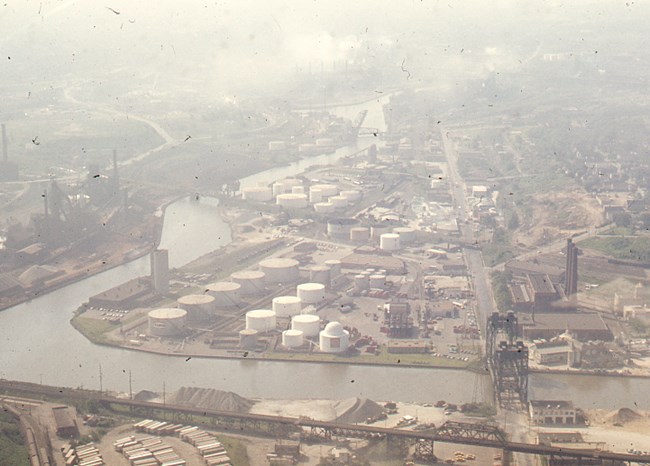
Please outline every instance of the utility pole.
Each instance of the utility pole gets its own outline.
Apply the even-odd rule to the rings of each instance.
[[[133,400],[132,386],[132,377],[131,370],[129,370],[129,399],[132,400]]]
[[[165,381],[163,381],[163,406],[167,405],[166,404],[166,388]]]
[[[104,394],[103,393],[103,380],[102,367],[100,363],[99,365],[99,375],[100,393]]]

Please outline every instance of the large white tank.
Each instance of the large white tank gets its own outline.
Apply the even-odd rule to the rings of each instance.
[[[286,145],[285,141],[279,140],[275,140],[277,141],[269,141],[268,147],[269,151],[273,152],[285,150],[286,149]]]
[[[299,330],[303,332],[304,336],[309,337],[314,337],[318,336],[320,329],[320,320],[318,316],[313,314],[301,314],[293,317],[291,321],[291,326],[293,330]]]
[[[286,193],[287,191],[291,189],[291,188],[287,186],[282,182],[274,182],[272,186],[272,194],[277,197],[278,195]]]
[[[369,280],[369,287],[373,289],[381,289],[383,290],[386,286],[386,276],[382,274],[373,274],[375,275],[370,275]]]
[[[322,196],[327,197],[334,196],[338,194],[339,190],[337,186],[333,184],[314,184],[316,185],[312,185],[310,189],[317,189],[321,191],[322,195]]]
[[[215,298],[208,294],[191,294],[185,296],[179,297],[177,301],[179,308],[183,309],[187,311],[187,317],[188,321],[200,321],[208,318],[215,313]]]
[[[358,226],[359,222],[358,220],[351,218],[334,218],[327,221],[327,232],[328,236],[335,238],[346,239],[346,240],[350,238],[350,232],[351,228]]]
[[[302,302],[306,304],[317,304],[321,302],[325,299],[325,286],[320,283],[302,283],[297,286],[297,294],[299,298],[301,298]]]
[[[148,314],[148,322],[149,334],[153,336],[165,337],[168,336],[178,336],[183,333],[186,327],[187,319],[187,310],[176,308],[160,308],[150,311]]]
[[[309,199],[310,203],[317,203],[322,201],[323,199],[323,191],[318,188],[314,188],[312,185],[309,190]]]
[[[242,287],[239,283],[233,282],[217,282],[207,285],[205,288],[208,294],[212,296],[214,300],[214,305],[218,308],[230,308],[238,306],[241,300],[241,291]]]
[[[338,322],[331,322],[326,325],[324,330],[320,332],[319,339],[320,351],[327,353],[339,353],[344,352],[348,349],[349,343],[349,332],[343,328],[343,326]]]
[[[316,213],[320,213],[325,214],[332,213],[336,210],[333,204],[329,202],[316,202],[314,205],[314,209]]]
[[[274,285],[292,283],[298,280],[299,276],[299,262],[293,259],[287,258],[273,258],[264,260],[259,263],[261,271],[265,273],[265,283]]]
[[[370,235],[370,230],[365,227],[354,227],[350,229],[350,240],[357,243],[364,243],[369,241]]]
[[[380,249],[388,251],[396,251],[400,249],[400,235],[393,233],[385,233],[380,236]]]
[[[292,316],[300,314],[302,307],[302,301],[299,297],[293,296],[279,296],[272,299],[272,308],[277,316]]]
[[[259,310],[252,310],[247,312],[245,317],[246,323],[246,329],[256,330],[259,332],[266,332],[276,328],[276,314],[273,310],[261,309]]]
[[[330,281],[330,268],[325,265],[320,266],[318,265],[313,265],[309,270],[309,276],[310,282],[322,284],[329,287]]]
[[[330,278],[336,277],[337,276],[341,274],[342,265],[340,260],[334,259],[329,259],[331,260],[327,260],[323,263],[330,269]]]
[[[397,227],[393,229],[393,233],[400,235],[400,244],[409,244],[413,242],[415,238],[416,233],[414,229],[409,227]]]
[[[363,274],[359,274],[354,276],[354,285],[357,290],[365,290],[369,288],[369,277]]]
[[[349,203],[347,198],[342,196],[333,196],[328,199],[328,201],[332,204],[333,204],[335,209],[343,209],[347,207]]]
[[[279,194],[276,198],[276,204],[282,207],[292,209],[299,209],[307,207],[308,203],[307,195],[303,194],[286,193],[284,194]]]
[[[304,342],[304,336],[303,331],[299,330],[289,329],[291,330],[286,330],[282,332],[282,342],[283,346],[290,348],[294,348],[302,346]]]
[[[263,186],[253,186],[249,187],[244,187],[242,191],[242,199],[247,200],[258,202],[267,202],[273,200],[273,190],[269,187]]]
[[[245,270],[232,273],[231,276],[231,281],[240,285],[240,294],[243,296],[252,296],[262,294],[265,292],[265,273],[262,271]]]
[[[345,190],[340,192],[340,196],[345,197],[348,201],[350,203],[354,203],[358,201],[362,198],[362,194],[361,191],[357,190]]]
[[[258,331],[253,329],[244,329],[239,332],[239,347],[243,349],[252,349],[256,347],[257,343]]]

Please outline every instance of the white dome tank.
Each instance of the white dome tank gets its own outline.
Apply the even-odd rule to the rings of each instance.
[[[365,290],[369,288],[369,277],[363,274],[359,274],[354,276],[354,285],[357,290]]]
[[[324,213],[322,214],[330,213],[334,212],[335,208],[333,204],[329,202],[318,202],[314,204],[314,209],[316,213]]]
[[[288,190],[292,189],[284,184],[285,183],[279,182],[274,182],[272,186],[272,192],[273,196],[277,197],[277,196],[285,193],[289,191]]]
[[[240,285],[240,294],[243,296],[253,296],[265,293],[265,273],[261,271],[244,270],[242,271],[234,272],[231,276],[231,281]]]
[[[330,278],[336,277],[337,276],[341,274],[342,265],[340,260],[334,259],[329,259],[331,260],[326,260],[324,264],[330,269]]]
[[[388,251],[396,251],[400,249],[400,235],[393,233],[385,233],[380,236],[380,249]]]
[[[317,315],[309,314],[302,314],[293,317],[291,321],[291,328],[294,330],[298,330],[302,331],[305,337],[314,337],[318,336],[320,329],[320,320]]]
[[[345,197],[348,201],[350,203],[354,203],[358,201],[362,198],[362,194],[361,191],[357,190],[345,190],[340,192],[340,196]]]
[[[272,303],[272,308],[277,316],[292,316],[300,314],[302,307],[302,300],[295,296],[281,296],[273,298]]]
[[[301,330],[297,330],[289,329],[291,330],[286,330],[282,332],[282,342],[283,346],[290,348],[294,348],[302,346],[304,342],[304,335]]]
[[[251,187],[244,187],[242,191],[242,199],[259,202],[267,202],[273,200],[273,193],[272,189],[268,187],[253,186]]]
[[[374,274],[369,277],[369,287],[373,289],[385,289],[386,285],[386,276],[382,274]]]
[[[273,258],[264,260],[259,263],[261,269],[265,274],[266,283],[274,285],[292,283],[298,280],[299,276],[299,262],[293,259],[287,258]]]
[[[343,209],[347,207],[349,203],[347,198],[342,196],[335,196],[329,197],[328,201],[332,204],[333,204],[335,209]]]
[[[409,244],[413,242],[415,238],[416,231],[412,228],[408,227],[397,227],[393,229],[393,233],[399,234],[401,244]]]
[[[238,306],[241,300],[240,295],[242,287],[239,283],[233,282],[216,282],[206,286],[207,293],[213,297],[215,307],[219,308],[220,307],[230,308]]]
[[[292,209],[299,209],[307,207],[308,203],[307,196],[304,194],[300,194],[287,193],[283,194],[279,194],[276,198],[276,204],[282,207]]]
[[[343,326],[338,322],[329,322],[324,330],[319,333],[319,342],[321,351],[327,353],[339,353],[344,352],[348,349],[349,343],[349,332],[343,329]]]
[[[256,347],[257,343],[258,331],[251,329],[244,329],[239,332],[239,347],[243,349],[252,349]]]
[[[150,311],[148,314],[148,327],[150,335],[163,337],[168,336],[177,336],[183,333],[186,327],[187,319],[187,310],[176,308],[161,308]]]
[[[291,189],[291,193],[294,194],[305,194],[305,188],[302,186],[293,186]]]
[[[325,265],[322,266],[316,265],[310,268],[309,272],[310,282],[322,284],[329,287],[330,281],[330,268]]]
[[[271,310],[265,309],[261,309],[259,310],[252,310],[247,312],[245,317],[246,323],[246,329],[256,330],[259,332],[267,332],[276,328],[276,313]]]
[[[338,187],[336,185],[332,184],[314,184],[316,185],[312,185],[310,189],[316,189],[320,190],[323,196],[326,197],[334,196],[338,195],[339,191]]]
[[[369,241],[370,235],[370,230],[365,227],[354,227],[350,229],[350,240],[354,242],[360,243],[364,243]]]
[[[179,308],[183,309],[187,311],[187,317],[189,321],[199,321],[207,319],[212,315],[214,315],[215,307],[215,298],[208,294],[191,294],[185,296],[179,297],[177,301]]]
[[[304,283],[297,286],[297,294],[299,298],[301,298],[302,302],[306,304],[317,304],[321,302],[325,299],[325,286],[320,283]]]
[[[309,190],[309,199],[310,203],[318,203],[322,201],[323,199],[323,192],[320,188],[311,187]]]

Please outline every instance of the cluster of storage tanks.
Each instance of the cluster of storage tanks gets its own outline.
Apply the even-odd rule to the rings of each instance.
[[[362,192],[358,190],[340,190],[335,184],[312,184],[308,189],[302,184],[302,180],[294,178],[288,178],[283,180],[275,182],[270,186],[262,184],[243,188],[242,193],[242,199],[258,202],[270,202],[275,199],[276,204],[287,209],[305,209],[311,204],[317,213],[327,214],[346,208],[362,199]]]

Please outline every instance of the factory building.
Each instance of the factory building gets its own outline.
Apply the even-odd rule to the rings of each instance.
[[[319,342],[320,350],[325,353],[341,353],[347,351],[349,344],[349,332],[343,328],[343,326],[338,322],[331,322],[326,325],[325,329],[320,332],[319,337]]]
[[[513,304],[514,311],[521,311],[544,310],[548,309],[552,302],[561,298],[555,285],[547,274],[535,274],[531,273],[525,275],[525,279],[508,285]]]
[[[187,323],[187,310],[176,308],[161,308],[150,311],[148,314],[148,327],[150,336],[163,337],[175,337],[180,336],[185,332]]]
[[[567,425],[576,425],[576,410],[571,401],[557,400],[531,400],[529,403],[529,416],[532,423],[540,425],[544,424]]]
[[[609,341],[613,340],[613,334],[599,313],[539,313],[534,315],[520,314],[518,317],[518,323],[520,327],[520,333],[525,338],[532,341],[538,339],[550,340],[555,337],[559,336],[568,331],[579,341],[598,340],[605,341]]]
[[[80,434],[75,418],[74,414],[70,408],[66,406],[52,407],[52,411],[55,423],[56,433],[59,437],[68,438],[77,438]]]
[[[96,308],[123,309],[131,309],[145,304],[153,298],[151,281],[144,278],[136,278],[93,296],[89,297],[89,306]]]

